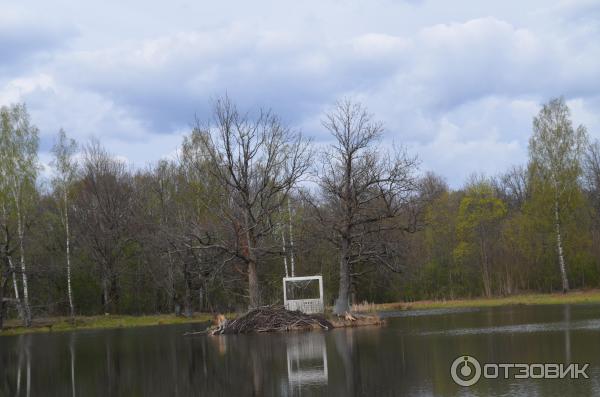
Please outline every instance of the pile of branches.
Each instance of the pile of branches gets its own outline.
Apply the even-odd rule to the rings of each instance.
[[[289,311],[281,306],[267,306],[254,309],[239,317],[233,320],[226,321],[211,332],[213,335],[228,334],[235,334],[257,332],[271,332],[321,328],[327,330],[332,329],[333,325],[323,317],[315,315],[306,314],[299,311]]]

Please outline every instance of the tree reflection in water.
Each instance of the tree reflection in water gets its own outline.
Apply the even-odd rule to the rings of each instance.
[[[0,338],[0,396],[190,396],[325,396],[416,395],[450,397],[464,395],[465,390],[451,381],[449,365],[459,355],[468,353],[484,362],[510,362],[589,363],[589,380],[571,381],[531,379],[519,380],[482,380],[468,391],[476,395],[511,396],[544,395],[558,397],[570,395],[585,396],[600,396],[600,312],[597,305],[574,305],[570,306],[520,306],[463,311],[408,313],[390,319],[385,327],[366,327],[325,331],[237,335],[183,337],[184,333],[201,329],[206,325],[185,325],[24,335]]]

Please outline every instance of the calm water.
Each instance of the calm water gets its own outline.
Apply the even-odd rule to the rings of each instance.
[[[173,326],[0,337],[0,396],[213,396],[321,396],[382,396],[405,395],[430,396],[600,396],[600,305],[573,305],[573,306],[515,307],[470,310],[440,310],[391,313],[386,326],[303,333],[209,337],[205,336],[183,337],[184,332],[202,328],[202,325]],[[450,367],[456,356],[470,354],[482,362],[515,363],[591,363],[587,371],[590,379],[568,380],[495,380],[482,378],[475,386],[464,388],[453,383],[450,376]]]

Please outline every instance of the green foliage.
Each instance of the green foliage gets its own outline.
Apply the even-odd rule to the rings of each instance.
[[[24,249],[27,253],[31,300],[37,314],[68,314],[66,295],[64,211],[72,222],[72,287],[78,315],[103,313],[103,282],[115,281],[115,313],[173,312],[187,304],[192,311],[227,311],[247,308],[247,271],[239,226],[242,219],[241,196],[217,177],[223,168],[207,140],[209,131],[196,129],[184,140],[178,160],[163,160],[148,169],[133,171],[95,145],[95,168],[77,161],[77,145],[62,132],[55,147],[54,178],[48,190],[37,185],[37,129],[31,124],[24,105],[2,107],[0,138],[0,215],[0,265],[6,270],[6,248],[18,264],[17,223],[25,219]],[[528,291],[558,291],[561,287],[555,232],[555,208],[558,201],[560,224],[569,280],[573,288],[600,287],[600,188],[580,178],[585,144],[585,129],[572,127],[564,100],[549,101],[535,119],[528,166],[513,170],[496,178],[474,179],[461,188],[451,189],[437,178],[426,175],[417,196],[407,200],[394,217],[362,229],[356,229],[352,244],[352,293],[356,302],[431,299],[442,300],[489,295],[513,295]],[[332,306],[338,293],[340,253],[334,230],[323,225],[316,213],[335,222],[342,214],[335,211],[334,201],[317,196],[308,201],[303,194],[289,195],[286,187],[250,201],[250,216],[260,215],[262,210],[270,212],[250,228],[260,234],[261,243],[254,248],[260,262],[258,277],[263,303],[281,303],[283,269],[282,230],[285,234],[289,267],[290,250],[288,222],[293,226],[296,275],[323,274],[325,303]],[[373,247],[392,251],[397,274],[375,264],[380,258],[371,254]],[[252,188],[272,189],[272,177],[249,182]],[[387,202],[373,201],[373,211],[383,209]],[[588,175],[586,180],[600,180],[600,165],[596,175]],[[3,295],[13,297],[12,281]],[[414,230],[404,228],[413,216]],[[287,198],[292,204],[291,216],[286,209]],[[8,316],[16,317],[16,310],[11,305]],[[15,210],[18,203],[24,211],[20,216]],[[0,272],[0,282],[6,279],[6,272]],[[365,220],[374,213],[365,210]],[[66,191],[69,205],[62,200]]]

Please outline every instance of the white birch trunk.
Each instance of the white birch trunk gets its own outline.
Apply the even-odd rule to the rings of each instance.
[[[24,319],[24,315],[21,302],[20,295],[18,287],[16,274],[14,265],[11,258],[9,256],[8,258],[9,264],[11,271],[15,297],[16,301],[17,309],[19,316],[22,320]]]
[[[23,309],[25,317],[24,320],[26,328],[27,327],[31,326],[31,312],[29,304],[28,281],[26,269],[25,257],[24,248],[24,236],[23,223],[22,219],[20,206],[18,202],[18,198],[16,196],[15,198],[17,214],[17,231],[19,239],[20,266],[22,271],[23,293]]]
[[[555,198],[555,229],[557,246],[557,250],[560,269],[561,274],[563,294],[569,290],[569,285],[567,276],[566,271],[566,266],[564,258],[560,225],[559,207],[558,198]]]
[[[284,229],[282,226],[281,230],[282,246],[283,255],[283,259],[285,271],[285,276],[288,277],[289,277],[288,268],[287,258],[286,247],[285,237],[284,233]]]
[[[20,318],[23,319],[23,315],[21,303],[20,299],[20,295],[17,282],[17,277],[16,275],[14,263],[13,264],[12,259],[9,255],[8,257],[8,261],[9,265],[12,275],[12,279],[17,308],[19,315]],[[2,208],[3,210],[3,215],[6,220],[7,217],[6,212],[6,208],[3,204]]]
[[[66,238],[66,253],[67,275],[68,298],[69,300],[70,312],[71,318],[74,318],[74,307],[72,293],[71,274],[70,251],[70,237],[69,228],[68,205],[68,200],[65,186],[64,199],[64,211]]]
[[[290,247],[290,253],[291,271],[292,277],[295,277],[295,265],[294,250],[294,246],[293,231],[292,226],[291,209],[289,199],[289,197],[287,202],[288,212],[289,229]]]

